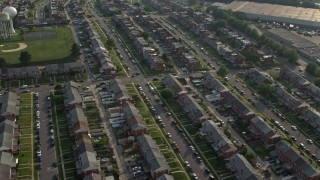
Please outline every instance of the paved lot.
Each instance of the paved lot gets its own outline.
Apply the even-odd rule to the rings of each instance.
[[[50,135],[51,137],[50,130],[49,121],[50,117],[48,117],[48,107],[50,103],[47,99],[47,94],[48,96],[50,89],[54,88],[52,86],[42,85],[41,87],[35,88],[30,88],[30,91],[36,92],[40,93],[38,98],[39,102],[39,108],[40,114],[39,118],[40,122],[39,139],[40,138],[42,159],[41,162],[42,169],[40,170],[39,175],[40,179],[46,180],[50,180],[51,179],[58,174],[57,169],[52,166],[54,162],[58,162],[56,160],[56,154],[55,147],[51,147],[50,142]]]

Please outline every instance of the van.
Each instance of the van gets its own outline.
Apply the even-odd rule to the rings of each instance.
[[[23,85],[19,88],[21,89],[25,89],[28,88],[28,85]]]

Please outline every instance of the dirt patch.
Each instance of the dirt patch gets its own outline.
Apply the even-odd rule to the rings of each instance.
[[[28,47],[27,46],[25,43],[18,43],[19,47],[14,49],[6,50],[0,50],[5,53],[6,53],[19,51],[24,49]]]

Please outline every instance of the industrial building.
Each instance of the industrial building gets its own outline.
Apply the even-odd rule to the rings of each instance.
[[[318,9],[298,7],[281,5],[272,4],[264,3],[259,3],[244,1],[233,1],[233,2],[220,8],[233,11],[237,11],[245,13],[248,18],[274,22],[280,22],[297,25],[309,27],[320,28],[320,10]]]
[[[299,54],[300,55],[308,59],[315,61],[320,58],[320,46],[317,44],[307,39],[306,39],[292,31],[289,31],[285,29],[281,28],[273,28],[266,31],[266,35],[278,41],[282,44],[288,47],[296,49]]]

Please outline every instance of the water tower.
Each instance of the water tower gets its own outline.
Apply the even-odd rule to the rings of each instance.
[[[0,15],[0,38],[2,39],[6,39],[10,37],[11,35],[11,27],[10,18],[9,14],[5,12],[1,12]]]
[[[15,33],[15,31],[13,27],[13,24],[12,19],[17,15],[17,11],[14,7],[10,6],[6,6],[2,11],[3,12],[5,12],[9,14],[10,20],[10,33],[13,34]]]

